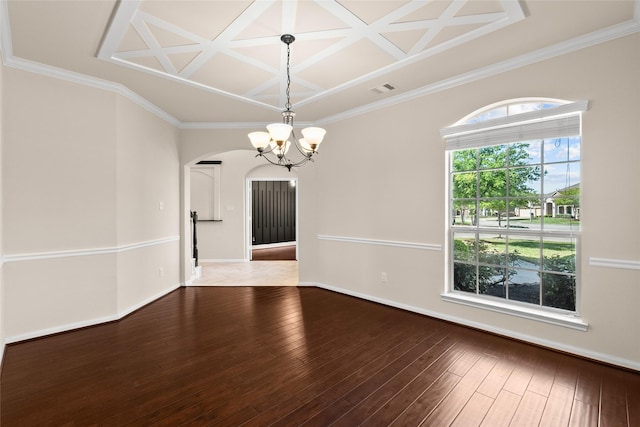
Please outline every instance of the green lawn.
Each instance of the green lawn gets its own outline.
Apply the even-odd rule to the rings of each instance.
[[[511,252],[517,251],[519,256],[523,259],[530,262],[539,263],[540,253],[539,243],[531,240],[527,240],[509,239],[509,245]],[[544,257],[551,257],[556,255],[562,258],[570,256],[574,256],[575,249],[573,244],[569,242],[544,241]],[[500,253],[504,253],[506,243],[504,239],[482,239],[488,246],[488,251],[495,251]]]
[[[578,224],[579,220],[569,218],[551,217],[544,217],[544,223],[547,224],[574,226]],[[541,224],[542,217],[537,217],[532,220],[528,218],[522,218],[510,217],[509,222],[514,225],[520,225],[524,226],[528,224]],[[464,224],[461,221],[459,216],[456,216],[455,221],[456,225],[472,225],[471,220],[468,216],[465,219]],[[481,220],[498,222],[498,217],[483,217]],[[501,221],[503,226],[505,226],[507,220],[504,216]]]
[[[544,217],[544,224],[570,225],[574,225],[580,222],[575,219],[568,218],[554,217]],[[530,224],[528,223],[536,224],[540,224],[542,217],[538,217],[531,220],[527,218],[513,218],[509,218],[511,223],[515,223]]]

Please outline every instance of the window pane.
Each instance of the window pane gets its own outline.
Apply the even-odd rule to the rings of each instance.
[[[507,270],[504,268],[495,267],[479,266],[479,283],[478,288],[480,294],[489,295],[504,298],[506,297],[505,288],[505,283],[507,279]]]
[[[580,171],[580,162],[576,163],[562,163],[547,165],[545,164],[543,178],[544,192],[547,196],[552,199],[561,195],[566,197],[567,196],[579,197]]]
[[[516,166],[520,166],[538,164],[542,163],[542,159],[541,155],[542,151],[542,140],[532,140],[532,141],[513,143],[509,149],[509,166],[513,167]]]
[[[580,137],[573,137],[569,137],[544,140],[544,149],[545,163],[558,162],[564,162],[580,160]]]
[[[529,269],[537,271],[540,267],[540,237],[536,236],[513,235],[508,237],[508,262],[510,266],[521,268]]]
[[[466,121],[465,123],[473,123],[480,122],[493,119],[507,116],[507,106],[503,106],[487,111],[481,114]]]
[[[524,197],[539,196],[541,193],[541,170],[540,166],[535,166],[533,167],[525,167],[513,168],[509,170],[509,196],[514,197]]]
[[[455,262],[454,265],[454,289],[460,291],[467,292],[476,293],[476,268],[475,264],[470,264]]]
[[[543,240],[542,254],[543,260],[543,269],[548,271],[575,274],[576,254],[576,239],[572,238],[563,238],[545,237]]]
[[[461,150],[453,152],[452,161],[453,171],[456,172],[467,171],[472,170],[476,170],[477,166],[476,157],[477,149],[469,149],[465,150]]]
[[[478,261],[481,263],[490,264],[498,266],[506,266],[506,237],[499,234],[480,234],[478,242]]]
[[[540,230],[541,228],[541,218],[543,210],[539,197],[530,199],[526,198],[518,198],[509,200],[511,216],[509,218],[508,227],[521,229]]]
[[[475,200],[455,200],[453,203],[452,217],[451,222],[452,224],[457,226],[468,225],[475,225]]]
[[[480,148],[478,153],[479,159],[479,169],[487,169],[502,168],[507,166],[506,162],[507,150],[508,144],[493,146],[484,147]]]
[[[487,200],[481,199],[479,202],[480,211],[479,220],[479,226],[484,227],[506,227],[507,223],[506,210],[506,199],[491,199]]]
[[[542,295],[543,299],[542,306],[553,307],[573,311],[575,311],[575,276],[547,273],[542,273],[542,282],[543,290]]]
[[[457,199],[468,198],[475,198],[477,193],[477,176],[476,172],[466,173],[457,173],[453,175],[452,189],[453,191],[453,198]]]
[[[524,302],[535,304],[540,304],[540,280],[539,273],[535,271],[520,269],[510,269],[509,286],[509,299]]]
[[[506,170],[494,170],[492,171],[488,171],[480,172],[479,177],[479,196],[483,198],[494,197],[506,197]]]
[[[454,235],[454,261],[466,261],[474,263],[476,262],[476,242],[475,233],[460,233],[456,232]]]

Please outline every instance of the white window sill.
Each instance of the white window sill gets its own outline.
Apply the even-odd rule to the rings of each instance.
[[[587,331],[588,327],[588,323],[584,322],[581,318],[576,315],[559,313],[507,303],[487,299],[455,292],[440,294],[443,301],[460,304],[524,318],[583,331]]]

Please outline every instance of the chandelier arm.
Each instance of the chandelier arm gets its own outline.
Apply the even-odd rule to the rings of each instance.
[[[262,157],[270,163],[277,166],[286,166],[286,164],[282,161],[284,160],[289,160],[284,157],[284,155],[282,158],[278,158],[278,161],[275,161],[270,158],[270,156],[267,156],[263,154],[265,153],[260,153],[257,155]]]
[[[294,145],[296,149],[300,154],[306,158],[310,158],[315,153],[308,153],[303,150],[302,149],[299,143],[300,142],[294,141],[295,142]]]

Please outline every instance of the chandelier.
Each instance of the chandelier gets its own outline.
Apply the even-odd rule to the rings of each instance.
[[[296,114],[291,110],[290,95],[290,45],[296,40],[292,34],[283,34],[280,39],[287,47],[287,65],[286,69],[287,75],[286,95],[287,101],[285,105],[285,109],[282,113],[282,123],[273,123],[266,126],[268,132],[260,131],[248,133],[251,144],[258,152],[255,157],[261,156],[271,164],[284,167],[291,171],[291,168],[301,166],[313,160],[313,156],[317,153],[318,146],[322,141],[326,131],[318,127],[308,127],[301,130],[303,137],[297,141],[293,126],[293,120]],[[289,141],[291,135],[293,142]]]

